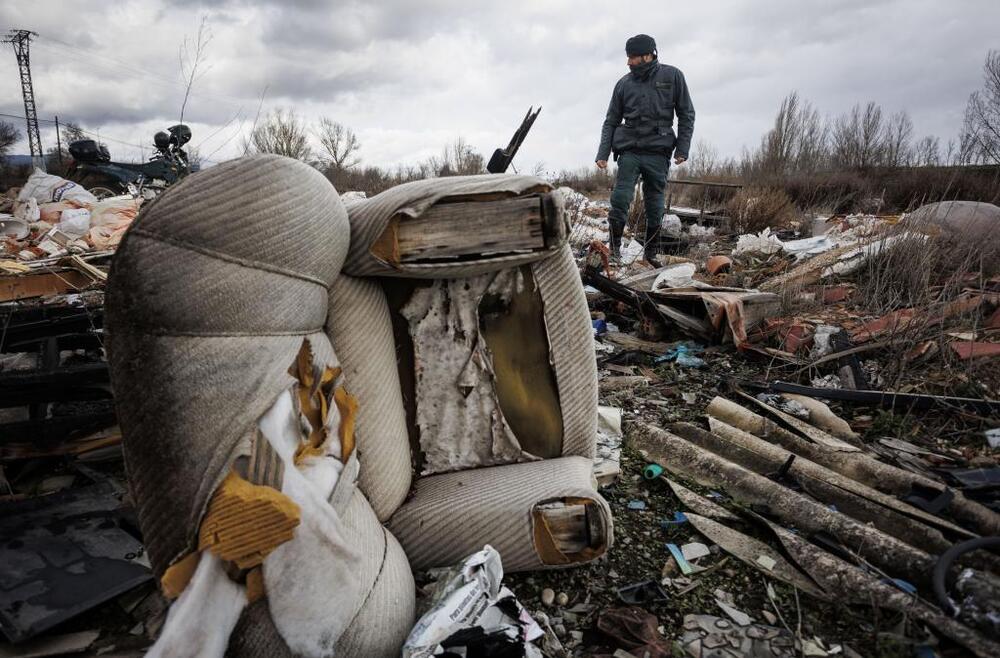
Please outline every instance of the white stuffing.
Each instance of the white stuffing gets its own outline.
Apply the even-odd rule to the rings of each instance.
[[[223,656],[228,644],[229,637],[247,603],[245,587],[231,580],[227,574],[220,559],[209,551],[204,551],[194,574],[184,590],[170,608],[164,627],[156,642],[146,654],[146,658],[187,658],[191,656],[208,657]]]

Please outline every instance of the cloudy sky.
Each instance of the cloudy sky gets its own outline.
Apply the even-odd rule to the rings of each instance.
[[[184,119],[194,131],[193,145],[211,162],[238,156],[263,96],[263,111],[290,107],[311,121],[326,115],[357,131],[365,163],[384,165],[419,162],[460,135],[485,155],[506,142],[530,104],[544,108],[514,164],[522,170],[577,168],[593,163],[601,124],[614,83],[625,71],[624,40],[641,31],[657,39],[661,59],[685,72],[697,111],[695,142],[710,142],[722,155],[734,155],[756,142],[769,125],[781,98],[793,88],[827,114],[838,114],[855,103],[875,100],[889,113],[906,108],[914,120],[916,137],[934,133],[945,143],[957,134],[968,95],[980,86],[982,64],[989,48],[1000,48],[1000,3],[996,0],[702,0],[698,2],[578,0],[383,0],[377,3],[318,0],[218,0],[212,3],[189,0],[6,0],[0,7],[0,29],[25,28],[39,33],[30,50],[39,118],[76,121],[106,141],[117,159],[138,158],[154,132],[177,121],[183,96],[179,51],[185,39],[194,40],[203,16],[212,37]],[[0,113],[24,115],[14,55],[9,45],[0,54]],[[43,147],[55,145],[52,125],[43,122]],[[12,152],[27,153],[26,141]]]

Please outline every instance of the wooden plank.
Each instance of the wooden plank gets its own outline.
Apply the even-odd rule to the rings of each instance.
[[[541,201],[538,196],[488,201],[436,204],[418,218],[401,220],[396,227],[396,251],[401,262],[414,262],[474,255],[541,249],[545,248],[545,240]]]
[[[94,281],[88,276],[76,270],[65,270],[67,271],[5,276],[0,277],[0,302],[4,302],[76,291],[84,289],[92,285]]]

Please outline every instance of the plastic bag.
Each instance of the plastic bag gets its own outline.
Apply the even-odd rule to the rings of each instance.
[[[97,203],[97,198],[78,184],[54,175],[47,174],[37,167],[27,180],[18,195],[17,202],[24,203],[33,198],[40,204],[64,201],[74,201],[82,207],[89,207]]]
[[[62,232],[69,236],[76,238],[87,234],[90,228],[91,218],[91,214],[89,210],[81,208],[63,210],[57,228]]]
[[[732,254],[754,253],[773,254],[782,250],[783,244],[775,235],[771,234],[770,228],[766,228],[758,234],[747,234],[739,236],[736,247]]]

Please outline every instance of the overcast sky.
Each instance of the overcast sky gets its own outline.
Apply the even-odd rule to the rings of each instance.
[[[794,89],[828,115],[838,114],[857,102],[877,101],[888,113],[908,109],[915,123],[915,138],[932,133],[946,142],[957,134],[968,95],[981,86],[983,62],[989,48],[1000,48],[1000,0],[754,0],[667,2],[566,0],[479,2],[472,0],[386,0],[376,3],[313,0],[196,2],[192,0],[5,0],[0,7],[0,29],[29,28],[40,35],[30,48],[38,117],[74,121],[102,136],[117,159],[140,158],[140,149],[120,143],[151,144],[152,133],[177,121],[184,92],[178,59],[182,41],[194,38],[203,15],[212,36],[205,58],[206,72],[196,83],[185,114],[200,155],[216,162],[239,155],[263,94],[263,109],[292,108],[311,121],[324,114],[356,130],[364,162],[383,166],[420,161],[460,135],[486,155],[506,143],[530,104],[544,108],[514,163],[520,170],[578,168],[593,163],[601,125],[614,82],[626,72],[624,41],[640,31],[656,38],[661,59],[685,72],[697,112],[695,142],[709,142],[725,156],[757,143],[784,95]],[[15,56],[8,44],[0,54],[0,113],[24,115]],[[43,122],[43,147],[54,146],[52,125]],[[27,154],[26,141],[12,151]]]

